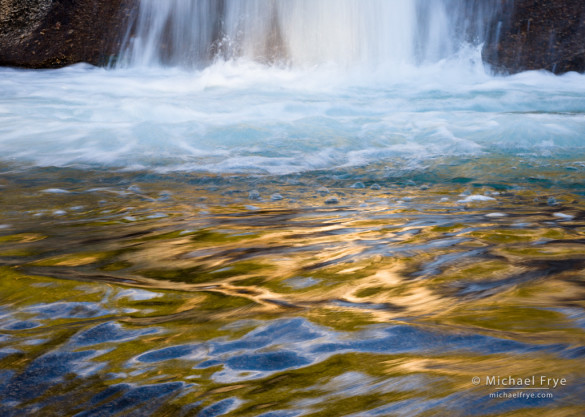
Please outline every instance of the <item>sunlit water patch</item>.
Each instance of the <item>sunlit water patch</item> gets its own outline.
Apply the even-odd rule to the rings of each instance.
[[[584,294],[584,168],[579,158],[508,157],[438,158],[414,169],[409,160],[351,170],[347,168],[276,176],[112,171],[64,168],[23,168],[4,164],[1,176],[0,309],[0,396],[2,415],[191,415],[195,416],[440,415],[521,415],[532,412],[563,416],[583,414]],[[529,399],[491,398],[489,394],[513,392],[484,384],[489,375],[566,378],[567,384],[539,392],[553,396]],[[475,376],[483,378],[480,385],[472,384]]]

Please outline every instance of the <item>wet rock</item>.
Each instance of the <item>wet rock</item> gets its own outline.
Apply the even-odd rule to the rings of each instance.
[[[135,8],[136,0],[0,0],[0,65],[33,68],[55,68],[76,63],[84,62],[96,65],[104,65],[115,59]]]
[[[570,71],[585,72],[585,2],[581,0],[503,0],[504,7],[501,16],[493,24],[490,38],[485,44],[482,58],[498,72],[513,73],[528,70],[546,70],[556,73],[564,73]]]

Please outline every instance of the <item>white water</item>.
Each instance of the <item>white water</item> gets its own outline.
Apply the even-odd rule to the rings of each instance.
[[[177,39],[174,50],[163,59],[157,19],[130,43],[122,67],[107,70],[83,65],[48,71],[0,70],[0,160],[46,166],[102,166],[129,169],[181,170],[221,172],[266,172],[276,174],[361,165],[403,158],[417,162],[443,155],[525,154],[563,157],[585,155],[585,76],[576,74],[557,76],[543,72],[531,72],[508,77],[494,77],[481,61],[479,43],[464,43],[472,31],[463,29],[471,24],[461,16],[447,19],[448,6],[456,5],[458,0],[408,2],[403,0],[291,1],[284,2],[227,0],[221,40],[232,46],[216,49],[231,59],[208,61],[207,53],[214,40],[212,24],[194,25],[191,31],[170,31]],[[217,13],[210,1],[157,1],[157,12],[173,4],[176,18],[206,16]],[[278,55],[287,62],[278,62],[257,47],[272,31],[262,29],[267,20],[253,13],[278,15],[281,38]],[[303,20],[294,13],[313,4],[308,20]],[[336,4],[332,14],[326,16],[324,5]],[[321,39],[314,32],[326,20]],[[175,47],[190,44],[190,50]],[[389,11],[397,13],[387,21]],[[240,34],[231,40],[228,33]],[[188,7],[200,9],[187,13]],[[439,33],[451,33],[444,39]]]
[[[129,36],[120,64],[126,66],[150,66],[161,65],[206,66],[213,58],[233,59],[242,58],[259,62],[284,64],[295,67],[307,67],[329,63],[346,67],[357,66],[370,69],[380,65],[410,65],[433,62],[451,55],[466,41],[479,42],[486,36],[488,25],[499,7],[497,2],[478,3],[468,0],[192,0],[141,0],[138,16]]]
[[[543,154],[565,154],[585,151],[585,75],[571,74],[559,77],[546,73],[527,73],[509,77],[493,77],[485,73],[482,66],[461,63],[462,70],[454,71],[452,61],[399,74],[375,73],[349,73],[333,68],[294,70],[269,67],[249,62],[229,62],[216,64],[198,72],[164,69],[107,70],[82,66],[50,71],[0,70],[0,148],[3,160],[25,161],[44,166],[63,166],[83,164],[133,168],[204,170],[219,172],[237,171],[282,173],[369,163],[402,157],[419,160],[442,155],[476,155],[493,152]]]

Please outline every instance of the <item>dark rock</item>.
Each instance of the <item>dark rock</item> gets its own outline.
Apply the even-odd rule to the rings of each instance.
[[[483,57],[497,72],[514,73],[527,70],[548,70],[557,74],[572,71],[585,72],[585,0],[504,0],[505,6],[501,17],[496,22],[491,35],[483,50]]]
[[[116,57],[127,28],[127,24],[133,12],[136,0],[0,0],[0,65],[34,68],[55,68],[81,62],[85,62],[97,65],[104,65]]]

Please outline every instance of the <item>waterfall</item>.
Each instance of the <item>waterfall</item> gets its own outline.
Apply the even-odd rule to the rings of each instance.
[[[329,63],[345,66],[360,65],[370,67],[380,65],[419,65],[440,60],[454,54],[464,45],[482,43],[488,34],[491,20],[497,10],[499,2],[489,2],[477,0],[140,0],[139,9],[126,39],[119,65],[126,66],[175,66],[202,67],[217,59],[244,59],[295,66],[311,66]]]

